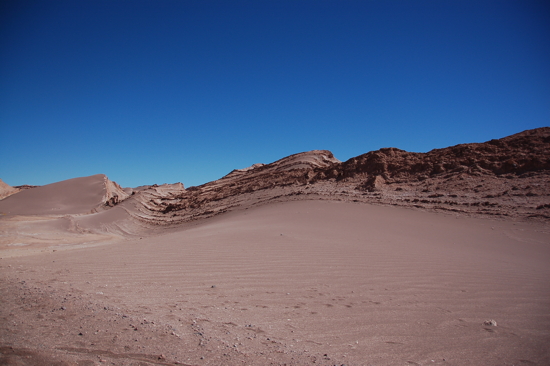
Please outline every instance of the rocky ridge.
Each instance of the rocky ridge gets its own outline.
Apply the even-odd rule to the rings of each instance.
[[[483,215],[524,218],[550,219],[550,128],[545,127],[526,131],[500,139],[481,143],[462,144],[425,153],[409,152],[395,148],[383,148],[340,162],[330,151],[318,150],[291,155],[270,164],[256,164],[248,168],[232,171],[221,179],[199,186],[186,189],[182,186],[168,187],[160,192],[157,186],[136,193],[131,199],[124,203],[133,217],[142,222],[157,225],[174,224],[215,215],[239,207],[243,208],[268,202],[301,199],[323,199],[385,204],[459,213],[469,215]]]

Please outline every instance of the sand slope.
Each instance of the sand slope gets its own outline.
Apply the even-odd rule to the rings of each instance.
[[[126,212],[118,207],[108,208],[127,198],[131,192],[125,192],[117,183],[110,181],[105,175],[100,174],[92,176],[72,179],[43,186],[23,190],[0,201],[0,258],[54,250],[67,249],[107,243],[119,238],[127,232],[119,222],[127,218]]]
[[[106,176],[101,174],[91,176],[71,179],[25,190],[1,200],[0,201],[0,212],[4,214],[15,215],[51,215],[78,214],[89,213],[96,208],[104,204],[116,196],[122,199],[128,196],[114,183],[108,180]]]
[[[45,359],[66,364],[167,365],[183,364],[192,365],[476,365],[549,364],[550,310],[550,229],[543,224],[457,217],[398,208],[336,202],[300,201],[273,204],[228,213],[159,235],[106,246],[1,260],[3,306],[0,311],[0,344],[5,347],[3,362]],[[484,325],[486,320],[495,320],[498,326]]]

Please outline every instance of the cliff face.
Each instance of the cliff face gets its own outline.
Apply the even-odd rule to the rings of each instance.
[[[550,127],[527,131],[504,138],[483,143],[463,144],[426,153],[413,153],[394,148],[386,148],[360,155],[345,162],[338,161],[328,150],[318,150],[292,155],[270,164],[256,164],[248,168],[233,171],[221,179],[196,187],[155,194],[155,199],[145,199],[152,193],[145,190],[136,194],[136,206],[140,220],[158,224],[176,223],[202,217],[207,217],[239,207],[246,207],[267,202],[302,199],[327,199],[386,204],[456,212],[467,214],[521,217],[536,217],[546,220],[550,218]]]

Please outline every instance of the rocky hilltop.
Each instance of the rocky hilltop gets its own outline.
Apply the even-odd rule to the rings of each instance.
[[[462,144],[425,153],[413,153],[394,148],[385,148],[352,158],[344,162],[337,160],[330,151],[318,150],[291,155],[270,164],[256,164],[248,168],[233,171],[221,179],[197,187],[166,189],[160,192],[155,188],[142,190],[125,203],[129,210],[140,221],[159,224],[171,224],[214,215],[238,207],[247,207],[267,202],[302,199],[324,199],[374,203],[413,207],[430,210],[454,212],[471,215],[483,215],[550,219],[550,127],[526,131],[500,139],[481,143]]]
[[[550,128],[541,128],[534,130],[529,130],[498,140],[492,140],[485,143],[476,143],[464,144],[442,149],[436,149],[426,153],[413,153],[393,148],[386,148],[364,154],[349,160],[339,166],[332,175],[336,178],[361,177],[365,174],[372,176],[381,176],[387,183],[406,182],[424,180],[433,177],[465,173],[472,176],[488,175],[497,176],[508,174],[519,176],[526,173],[550,170],[549,150],[550,144]]]

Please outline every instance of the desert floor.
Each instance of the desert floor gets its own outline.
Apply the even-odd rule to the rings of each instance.
[[[104,245],[65,250],[22,251],[21,255],[0,259],[0,364],[6,365],[350,365],[549,365],[550,361],[550,225],[541,223],[466,217],[401,208],[352,203],[320,201],[281,202],[228,213],[152,235],[128,238]]]

